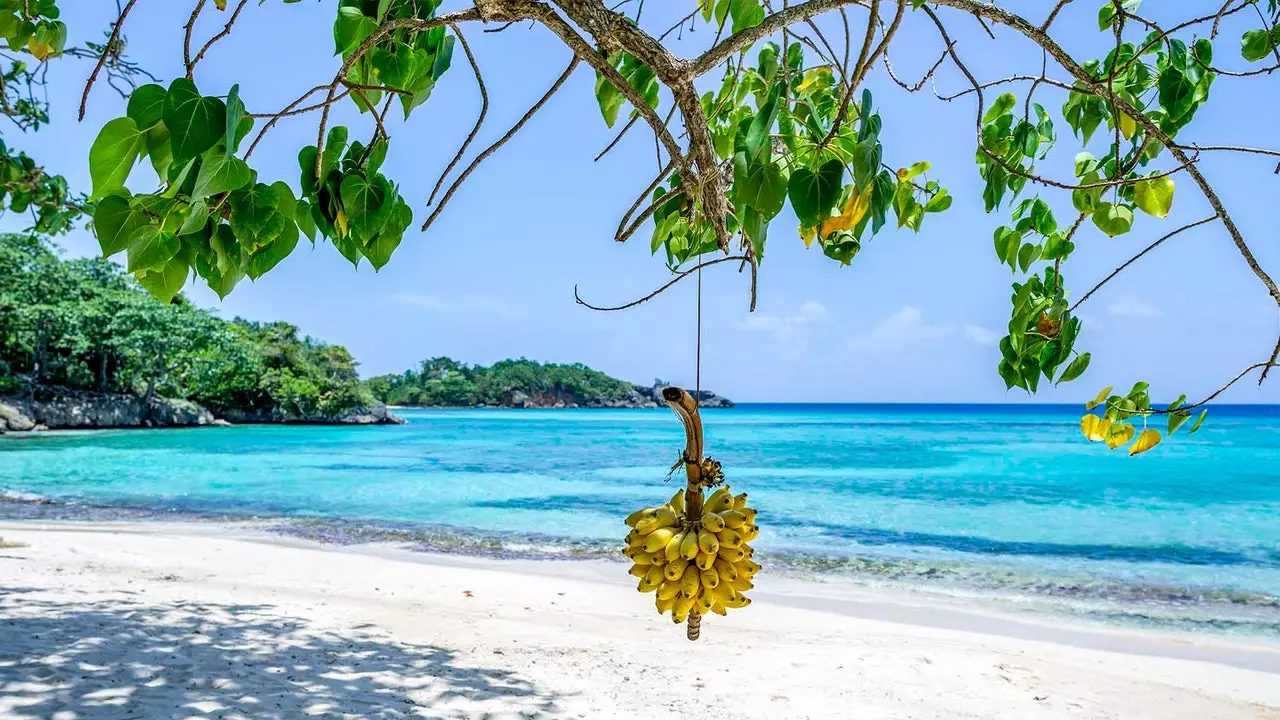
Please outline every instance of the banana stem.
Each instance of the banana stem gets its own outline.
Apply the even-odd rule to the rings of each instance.
[[[682,421],[686,436],[686,445],[683,455],[687,478],[687,486],[685,496],[686,515],[690,521],[696,522],[700,520],[702,511],[701,468],[703,449],[703,430],[697,402],[686,390],[674,387],[669,387],[662,390],[663,399]],[[687,638],[691,641],[696,641],[700,634],[700,614],[694,609],[689,615],[687,621]]]

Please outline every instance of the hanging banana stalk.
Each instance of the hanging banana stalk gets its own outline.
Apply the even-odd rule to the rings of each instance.
[[[712,612],[724,615],[729,608],[743,608],[751,603],[744,593],[753,587],[752,578],[762,567],[752,560],[753,550],[748,543],[759,535],[759,527],[754,523],[756,511],[746,506],[747,494],[732,495],[717,461],[704,457],[703,428],[696,400],[683,389],[671,387],[662,390],[663,399],[683,422],[687,444],[673,470],[684,464],[688,484],[665,504],[636,511],[625,519],[631,530],[626,536],[624,554],[634,562],[629,572],[639,579],[639,592],[656,592],[655,604],[660,614],[670,612],[674,623],[687,623],[687,636],[690,641],[699,639],[702,616]],[[703,490],[719,486],[704,501]]]

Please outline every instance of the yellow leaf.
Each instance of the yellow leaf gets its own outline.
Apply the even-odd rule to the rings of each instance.
[[[214,3],[217,9],[221,11],[226,9],[227,0],[214,0]]]
[[[827,66],[820,66],[809,69],[805,72],[802,80],[796,89],[798,93],[804,93],[816,84],[820,82],[829,85],[834,84],[834,79],[832,73],[831,68]]]
[[[344,209],[339,209],[335,218],[335,224],[340,238],[345,238],[348,233],[348,222]]]
[[[1092,414],[1085,414],[1081,420],[1081,428],[1086,438],[1091,442],[1097,442],[1105,440],[1112,424],[1110,420],[1100,418]]]
[[[800,236],[804,242],[806,248],[810,247],[815,237],[817,231],[817,227],[807,227],[801,226],[799,230]]]
[[[1124,138],[1131,139],[1136,132],[1136,123],[1134,119],[1127,114],[1121,113],[1119,120],[1120,131]]]
[[[1125,423],[1118,423],[1112,425],[1106,439],[1108,448],[1114,449],[1123,445],[1130,441],[1135,434],[1135,430],[1133,426]]]
[[[869,185],[863,192],[853,191],[845,205],[841,215],[824,220],[819,226],[818,233],[824,239],[834,232],[852,230],[865,216],[869,208],[869,201],[872,189]]]
[[[1111,392],[1113,388],[1112,386],[1107,386],[1100,391],[1096,397],[1096,398],[1086,404],[1085,406],[1087,410],[1091,410],[1100,405],[1103,404]]]
[[[53,48],[51,44],[45,43],[38,43],[33,35],[28,42],[28,51],[40,61],[46,60],[49,56],[53,54]]]
[[[1147,429],[1140,433],[1135,441],[1130,447],[1128,453],[1131,456],[1145,452],[1156,446],[1162,439],[1161,433],[1157,430]]]

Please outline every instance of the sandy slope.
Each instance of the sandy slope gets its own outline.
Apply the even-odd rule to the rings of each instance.
[[[408,717],[747,718],[1127,718],[1221,720],[1280,717],[1280,647],[1088,630],[1050,630],[881,595],[846,603],[805,596],[803,587],[759,580],[759,600],[748,610],[708,619],[700,643],[685,642],[682,630],[657,617],[616,565],[483,561],[413,555],[385,548],[348,552],[274,541],[228,528],[154,525],[60,525],[0,523],[0,536],[28,546],[0,550],[0,718],[186,718]]]

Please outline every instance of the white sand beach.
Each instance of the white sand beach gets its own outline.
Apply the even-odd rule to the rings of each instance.
[[[651,596],[636,593],[621,564],[507,561],[424,555],[381,546],[334,549],[227,526],[209,525],[0,522],[0,537],[24,546],[0,549],[0,718],[99,719],[140,718],[515,718],[935,718],[1225,720],[1280,717],[1280,645],[1089,627],[1071,628],[927,604],[907,594],[860,592],[840,600],[821,585],[760,575],[752,607],[706,621],[698,643],[652,611]]]

